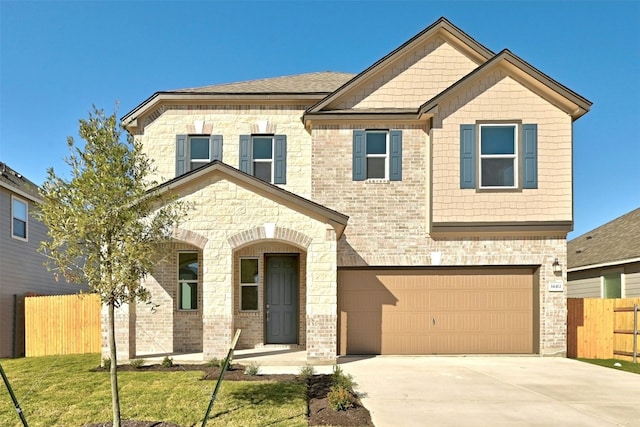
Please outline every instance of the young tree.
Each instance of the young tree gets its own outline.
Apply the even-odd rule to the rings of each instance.
[[[113,427],[120,427],[120,413],[114,321],[114,311],[123,304],[149,300],[149,294],[142,285],[141,279],[151,272],[158,259],[159,244],[169,239],[174,228],[187,213],[187,206],[158,192],[148,191],[157,184],[148,180],[152,163],[142,151],[141,144],[127,134],[126,142],[121,140],[123,130],[116,118],[116,112],[109,116],[94,107],[88,118],[80,120],[79,134],[85,142],[84,147],[77,146],[72,137],[67,138],[71,154],[64,160],[71,168],[71,180],[62,179],[50,168],[42,191],[43,195],[40,216],[49,229],[49,240],[42,242],[40,249],[48,258],[48,266],[56,277],[63,276],[69,283],[86,283],[92,292],[99,294],[102,302],[108,309],[108,329],[113,417]]]

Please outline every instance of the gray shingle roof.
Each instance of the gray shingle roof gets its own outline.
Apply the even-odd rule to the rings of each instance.
[[[351,73],[331,72],[317,72],[239,82],[199,87],[173,90],[167,91],[169,93],[227,93],[231,94],[256,93],[331,93],[356,75]]]
[[[625,260],[636,258],[640,258],[640,207],[630,212],[586,233],[569,241],[567,246],[568,256],[568,269]]]
[[[0,161],[0,182],[3,187],[8,187],[20,191],[37,199],[41,198],[38,186],[4,163]]]

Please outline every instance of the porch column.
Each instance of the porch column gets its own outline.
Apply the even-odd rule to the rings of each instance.
[[[203,316],[203,360],[226,357],[233,338],[233,291],[232,270],[233,262],[232,249],[226,245],[218,242],[219,247],[214,247],[210,242],[203,250],[202,310]]]
[[[308,249],[307,272],[307,335],[306,339],[307,357],[310,363],[331,363],[335,362],[337,351],[337,246],[335,230],[331,227],[327,227],[324,241],[313,241]]]

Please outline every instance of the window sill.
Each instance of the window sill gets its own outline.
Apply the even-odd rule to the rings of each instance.
[[[388,184],[391,182],[387,179],[383,179],[377,178],[379,179],[366,179],[365,182],[367,184]]]

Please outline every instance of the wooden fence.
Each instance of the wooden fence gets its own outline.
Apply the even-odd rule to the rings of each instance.
[[[73,295],[29,297],[25,298],[25,349],[26,357],[88,353],[97,353],[101,351],[101,306],[99,296],[95,294],[77,294]]]
[[[605,359],[615,358],[632,361],[634,348],[634,332],[640,325],[634,325],[634,311],[628,309],[640,304],[640,298],[611,299],[591,298],[582,299],[578,298],[568,298],[567,303],[568,308],[567,327],[567,356],[571,358],[582,358]]]

